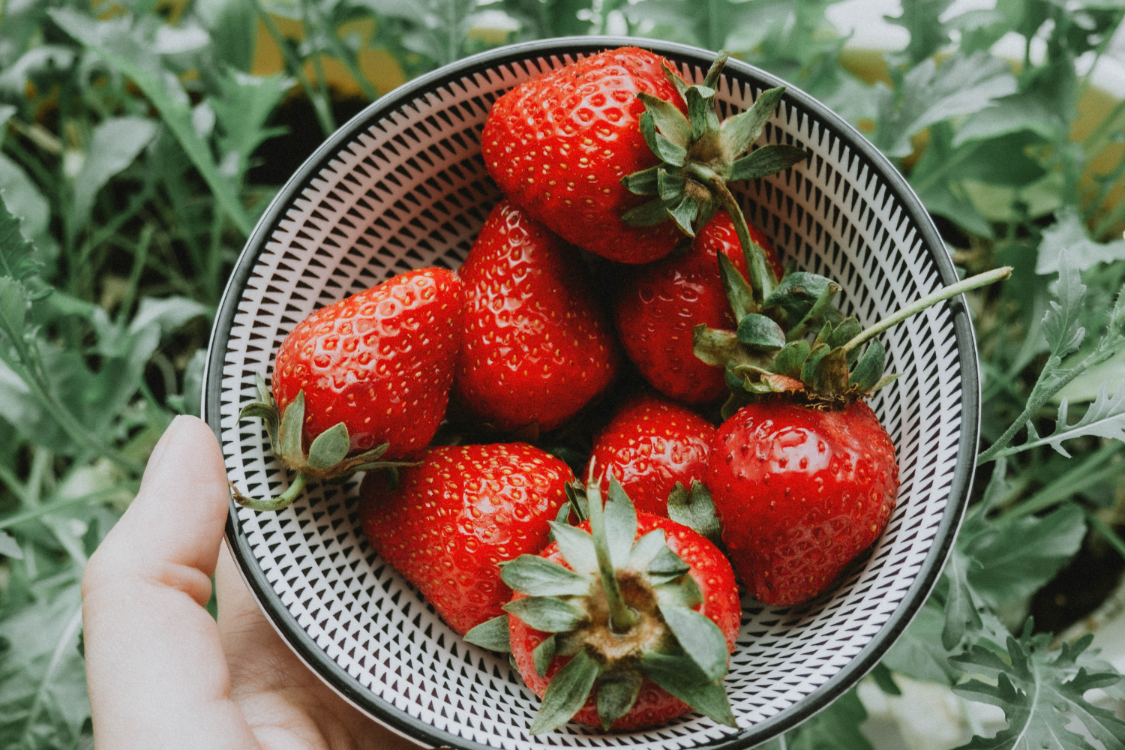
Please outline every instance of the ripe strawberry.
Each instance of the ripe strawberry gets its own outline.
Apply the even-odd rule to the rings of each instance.
[[[894,508],[899,481],[894,446],[872,410],[860,400],[840,409],[815,409],[776,397],[743,407],[720,427],[713,443],[705,483],[710,492],[723,528],[722,537],[740,579],[761,602],[778,606],[802,603],[822,593],[854,558],[873,543],[887,523]]]
[[[851,560],[876,539],[890,519],[899,482],[893,443],[863,398],[895,378],[884,375],[885,349],[876,336],[895,323],[932,304],[1006,276],[1011,269],[999,269],[937,291],[865,330],[855,317],[845,319],[830,303],[839,286],[829,279],[809,273],[791,273],[761,289],[748,286],[744,277],[720,254],[720,267],[738,332],[696,326],[695,351],[704,361],[725,367],[725,379],[734,393],[722,409],[726,419],[712,445],[705,483],[722,526],[722,537],[739,577],[763,603],[794,606],[823,592]]]
[[[558,427],[610,384],[618,368],[619,356],[610,328],[595,298],[577,252],[507,200],[493,208],[459,273],[466,295],[461,348],[457,358],[453,395],[469,414],[509,432],[534,424],[543,432]]]
[[[734,329],[735,323],[724,291],[717,255],[724,253],[744,277],[748,278],[747,267],[734,225],[726,211],[719,211],[696,237],[689,252],[668,257],[656,263],[638,268],[627,277],[615,301],[614,315],[622,346],[643,377],[655,388],[668,397],[688,403],[712,401],[727,392],[722,371],[703,362],[693,354],[692,333],[694,326],[702,324],[715,329]],[[772,272],[780,279],[782,269],[775,250],[760,229],[749,227],[751,238],[764,250]]]
[[[463,298],[460,279],[446,269],[428,268],[406,273],[317,311],[298,324],[283,342],[275,358],[272,396],[260,382],[259,401],[244,408],[240,417],[258,416],[264,419],[277,457],[297,474],[287,493],[274,500],[258,501],[233,493],[239,503],[260,510],[278,510],[300,494],[309,475],[327,479],[388,465],[387,459],[415,457],[431,440],[445,414],[461,332]]]
[[[690,488],[693,482],[703,478],[715,429],[711,424],[685,407],[655,395],[645,394],[626,403],[597,437],[585,471],[585,484],[596,484],[603,494],[608,492],[610,475],[616,477],[639,511],[669,518],[668,499],[678,482],[683,488]]]
[[[747,179],[777,172],[807,157],[805,151],[784,145],[766,146],[745,157],[784,90],[765,91],[753,109],[720,125],[712,102],[725,56],[716,62],[702,86],[689,86],[659,56],[638,48],[621,48],[597,54],[523,83],[494,103],[482,134],[482,152],[489,173],[509,198],[566,240],[611,260],[627,263],[646,263],[668,255],[681,239],[680,231],[690,234],[709,219],[719,205],[738,212],[724,182],[729,179]],[[646,204],[639,195],[660,196]]]
[[[575,477],[565,464],[541,450],[522,443],[441,447],[427,450],[420,465],[400,469],[397,487],[390,489],[383,473],[368,473],[360,487],[360,516],[364,531],[379,555],[414,585],[453,629],[463,634],[483,622],[503,614],[501,606],[510,600],[512,592],[501,580],[498,564],[541,549],[547,544],[550,521],[566,501],[565,485]]]
[[[556,540],[537,556],[523,555],[504,567],[503,578],[517,592],[505,609],[509,614],[508,646],[525,681],[544,701],[529,731],[534,735],[550,731],[570,720],[620,731],[659,725],[694,708],[720,723],[736,726],[722,683],[740,625],[741,609],[733,573],[727,560],[711,542],[675,521],[635,511],[619,484],[613,481],[604,511],[597,487],[588,487],[590,519],[577,528],[551,523]],[[466,636],[470,641],[499,623],[495,621]]]

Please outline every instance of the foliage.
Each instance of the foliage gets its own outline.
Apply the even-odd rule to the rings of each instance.
[[[116,3],[0,2],[0,435],[0,696],[0,743],[7,747],[75,747],[91,741],[79,643],[78,589],[84,562],[134,495],[147,453],[176,411],[197,412],[208,324],[238,249],[281,179],[261,167],[271,144],[300,153],[296,114],[305,103],[323,135],[347,114],[325,71],[337,70],[367,100],[384,93],[362,73],[364,56],[378,52],[407,78],[481,49],[523,39],[586,33],[634,34],[729,50],[817,96],[865,131],[900,168],[940,223],[957,263],[973,273],[1008,264],[1017,269],[1005,286],[973,295],[984,383],[981,482],[941,581],[916,619],[876,672],[877,683],[893,694],[892,672],[954,686],[962,697],[1003,707],[1010,726],[991,739],[976,737],[967,748],[1088,747],[1065,728],[1080,725],[1108,746],[1122,742],[1122,723],[1085,700],[1093,686],[1121,695],[1117,677],[1085,641],[1053,651],[1027,618],[1032,597],[1084,550],[1121,550],[1121,442],[1125,432],[1125,306],[1119,293],[1125,277],[1124,200],[1116,189],[1125,173],[1119,150],[1125,106],[1120,106],[1080,142],[1071,139],[1079,100],[1089,85],[1078,58],[1103,55],[1125,12],[1120,2],[999,0],[994,8],[949,16],[950,0],[906,0],[896,22],[911,35],[906,49],[886,55],[887,75],[872,86],[840,64],[845,42],[825,17],[832,0],[421,0],[198,0],[168,4],[131,0]],[[859,726],[867,715],[854,690],[774,746],[868,748]],[[266,75],[254,71],[258,24],[279,52],[283,70]],[[1024,38],[1028,54],[1014,66],[989,55],[990,45],[1009,32]]]

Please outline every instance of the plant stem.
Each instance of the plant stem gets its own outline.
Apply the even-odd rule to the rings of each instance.
[[[296,77],[312,104],[322,130],[326,136],[335,131],[336,128],[329,104],[321,98],[318,91],[314,89],[304,73],[302,61],[294,55],[288,40],[284,36],[272,18],[262,6],[260,0],[254,0],[255,9],[270,35],[278,46],[283,56],[287,69]]]
[[[1088,488],[1115,477],[1122,471],[1118,463],[1105,464],[1113,459],[1121,449],[1121,444],[1116,441],[1105,446],[1059,476],[1026,500],[1003,511],[1002,515],[1009,518],[1019,517],[1040,512]]]
[[[929,294],[902,308],[885,319],[866,329],[845,344],[842,348],[845,353],[849,353],[857,347],[899,323],[935,304],[974,289],[991,284],[1009,277],[1013,267],[1003,267],[973,276]]]
[[[233,499],[241,506],[257,511],[278,511],[292,503],[301,493],[307,484],[308,476],[305,472],[297,472],[287,490],[276,498],[265,500],[259,500],[244,496],[231,483],[230,488]]]
[[[763,249],[751,238],[746,220],[736,199],[730,191],[722,177],[707,170],[710,187],[719,198],[721,204],[732,220],[746,259],[755,301],[760,303],[772,293],[775,287]]]
[[[623,598],[609,552],[607,533],[605,527],[603,502],[600,490],[592,483],[587,495],[591,530],[601,579],[605,593],[610,614],[611,627],[614,632],[621,633],[628,631],[637,621],[636,614],[628,607]]]
[[[1086,516],[1090,523],[1123,558],[1125,558],[1125,541],[1116,532],[1113,528],[1106,523],[1088,508],[1083,508]]]
[[[52,500],[44,504],[31,507],[4,517],[0,518],[0,530],[9,528],[19,524],[69,507],[94,503],[112,496],[124,489],[135,493],[139,488],[138,483],[127,483],[129,484],[104,489],[96,492],[76,497]]]

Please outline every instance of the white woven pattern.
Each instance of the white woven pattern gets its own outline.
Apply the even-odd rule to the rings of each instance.
[[[271,453],[260,421],[237,421],[239,408],[254,398],[254,374],[268,374],[274,352],[290,329],[311,311],[408,269],[428,265],[458,267],[499,192],[488,179],[479,152],[479,135],[488,107],[500,91],[571,58],[549,58],[480,72],[432,91],[360,132],[305,185],[263,247],[238,303],[222,370],[221,437],[230,480],[251,496],[280,492],[287,480]],[[363,688],[400,710],[464,741],[502,748],[617,745],[687,749],[734,733],[694,714],[656,731],[606,736],[574,724],[535,740],[525,734],[539,703],[504,659],[464,644],[402,579],[373,553],[358,527],[355,510],[356,481],[337,487],[311,484],[306,496],[278,514],[239,511],[239,524],[272,587],[294,621]],[[889,368],[902,376],[870,402],[898,447],[902,482],[898,505],[887,530],[866,559],[833,592],[804,607],[780,610],[745,601],[742,629],[727,685],[740,726],[750,727],[795,705],[839,672],[871,640],[900,604],[929,550],[947,504],[962,425],[960,367],[950,310],[942,304],[884,334]],[[842,282],[838,305],[869,322],[940,286],[937,267],[899,199],[868,161],[813,115],[786,102],[768,127],[762,142],[790,142],[812,150],[814,157],[785,174],[744,187],[746,218],[764,228],[786,259]],[[719,95],[730,112],[746,107],[763,88],[725,75]],[[703,69],[684,67],[686,77],[702,80]]]

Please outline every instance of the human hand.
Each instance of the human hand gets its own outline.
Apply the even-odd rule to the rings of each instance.
[[[228,489],[221,451],[211,430],[199,419],[181,416],[174,420],[153,451],[137,497],[88,562],[83,580],[85,651],[95,742],[97,748],[196,748],[217,749],[378,748],[382,750],[411,750],[417,746],[375,723],[338,696],[305,667],[270,626],[244,584],[222,540],[228,509]],[[219,616],[217,623],[206,610],[214,572]]]

